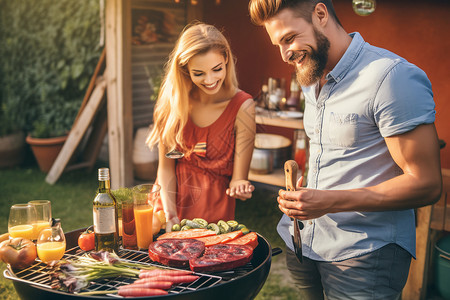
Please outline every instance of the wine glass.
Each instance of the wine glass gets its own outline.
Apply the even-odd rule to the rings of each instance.
[[[32,205],[34,208],[36,212],[36,222],[32,224],[34,229],[33,240],[37,240],[38,237],[41,230],[45,228],[50,228],[51,226],[51,202],[48,200],[33,200],[28,202],[28,204]]]
[[[66,248],[66,242],[64,233],[61,227],[61,223],[59,219],[52,219],[52,223],[51,228],[46,228],[42,229],[38,236],[37,243],[37,253],[40,260],[46,263],[49,263],[56,260],[60,260],[63,256],[65,252]]]
[[[20,237],[32,240],[34,232],[32,223],[36,222],[36,212],[33,206],[29,204],[15,204],[11,206],[10,211],[8,222],[8,230],[10,237],[15,238]]]

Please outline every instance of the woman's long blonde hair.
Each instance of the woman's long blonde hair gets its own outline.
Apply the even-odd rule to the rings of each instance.
[[[222,87],[229,92],[236,90],[238,86],[235,67],[235,61],[228,42],[224,36],[216,27],[198,22],[196,22],[185,27],[180,36],[173,50],[165,67],[165,73],[160,90],[157,102],[154,109],[153,121],[154,121],[153,129],[148,136],[146,143],[151,148],[160,142],[170,151],[176,148],[184,152],[189,152],[183,140],[183,130],[189,117],[189,95],[196,86],[192,83],[187,66],[191,58],[198,54],[204,54],[211,50],[217,50],[221,53],[227,61],[226,68],[226,76]]]

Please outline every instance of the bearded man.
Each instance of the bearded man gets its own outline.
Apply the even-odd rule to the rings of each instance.
[[[406,282],[411,260],[415,253],[415,227],[414,208],[434,204],[440,198],[442,183],[438,139],[434,124],[435,108],[430,81],[422,70],[395,54],[367,43],[358,32],[348,34],[340,23],[330,0],[251,0],[249,4],[250,17],[254,23],[265,27],[272,43],[280,49],[282,59],[295,67],[298,80],[306,98],[303,126],[310,141],[309,170],[306,189],[298,181],[296,192],[280,190],[278,200],[279,208],[284,214],[276,228],[286,244],[286,257],[287,265],[301,293],[300,299],[398,299]],[[292,219],[302,221],[304,227],[301,231],[301,250],[294,248]]]

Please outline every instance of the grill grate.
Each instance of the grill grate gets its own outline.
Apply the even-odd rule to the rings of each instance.
[[[14,280],[50,289],[52,282],[51,278],[52,268],[41,262],[37,261],[31,266],[22,270],[18,270],[15,274],[12,270],[5,271],[5,277]],[[178,294],[187,291],[195,291],[201,288],[205,288],[212,287],[225,279],[222,276],[199,273],[193,273],[200,277],[192,283],[186,283],[175,285],[168,290],[169,294]],[[79,292],[111,291],[116,290],[119,286],[128,284],[133,282],[138,278],[133,278],[122,276],[93,281],[85,288]],[[139,263],[143,265],[154,266],[170,269],[174,269],[150,260],[146,252],[126,249],[120,249],[118,256],[123,259],[135,263]],[[69,260],[85,253],[77,246],[66,251],[64,255],[63,259]],[[112,296],[121,297],[116,294],[106,294]],[[247,268],[245,266],[241,268]]]

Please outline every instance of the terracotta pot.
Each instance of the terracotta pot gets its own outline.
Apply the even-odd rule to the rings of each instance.
[[[56,137],[52,138],[34,138],[30,136],[27,136],[26,141],[29,144],[38,163],[40,170],[45,173],[48,173],[57,157],[63,146],[67,138],[67,136]]]
[[[24,161],[25,151],[25,136],[23,132],[19,132],[1,137],[0,138],[0,168],[11,167],[19,165]]]

